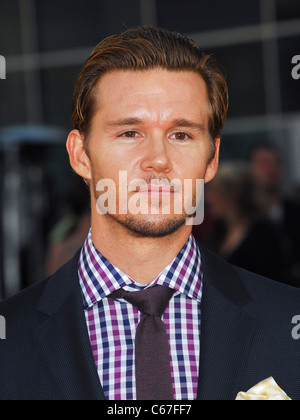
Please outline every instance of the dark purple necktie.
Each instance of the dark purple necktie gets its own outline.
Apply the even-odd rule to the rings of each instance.
[[[150,288],[135,292],[127,292],[121,289],[111,294],[109,297],[114,298],[121,298],[126,300],[138,309],[144,315],[137,327],[135,341],[135,358],[136,384],[137,400],[174,400],[170,367],[169,344],[165,326],[161,318],[169,302],[175,291],[165,286],[155,286]]]

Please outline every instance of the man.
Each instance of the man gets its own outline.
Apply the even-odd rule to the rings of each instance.
[[[174,33],[152,27],[138,27],[108,38],[98,45],[83,67],[76,84],[73,103],[72,130],[66,142],[72,168],[89,184],[91,195],[91,230],[85,243],[72,260],[50,278],[0,305],[0,312],[7,320],[7,337],[0,345],[0,398],[5,399],[197,399],[234,399],[239,391],[245,391],[259,381],[272,376],[291,398],[300,398],[299,365],[299,342],[292,335],[292,321],[298,310],[298,295],[296,290],[231,266],[198,244],[191,235],[193,211],[199,201],[197,180],[210,181],[217,172],[220,136],[227,110],[227,90],[224,78],[213,58],[207,55],[192,41]],[[164,309],[152,309],[163,299]]]
[[[284,168],[280,154],[275,145],[268,143],[259,144],[252,149],[250,155],[250,166],[253,174],[257,180],[260,192],[260,197],[262,205],[271,221],[272,221],[278,232],[282,245],[284,270],[283,281],[294,286],[300,287],[300,223],[299,221],[300,207],[296,200],[291,197],[284,196],[282,189],[282,180],[284,173]]]

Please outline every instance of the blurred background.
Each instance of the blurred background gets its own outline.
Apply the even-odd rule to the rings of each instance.
[[[204,50],[215,54],[227,74],[230,97],[230,108],[222,139],[221,162],[222,171],[207,191],[205,223],[193,229],[195,236],[229,261],[277,280],[300,286],[300,210],[300,81],[292,77],[293,57],[300,54],[300,2],[296,0],[47,0],[0,0],[0,54],[6,58],[6,79],[0,79],[0,299],[10,296],[50,274],[80,247],[89,227],[89,196],[86,188],[69,166],[65,143],[70,126],[71,101],[74,84],[81,67],[95,45],[103,38],[132,26],[146,24],[161,26],[191,36]]]

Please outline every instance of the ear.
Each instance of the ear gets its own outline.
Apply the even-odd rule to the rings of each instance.
[[[213,157],[208,164],[205,175],[205,183],[207,183],[211,181],[215,176],[217,172],[219,164],[219,160],[220,142],[220,137],[218,137],[214,139],[215,147],[215,152]]]
[[[91,164],[84,145],[84,136],[77,130],[72,130],[69,134],[66,144],[66,147],[68,152],[70,164],[74,171],[83,178],[87,180],[91,180]]]

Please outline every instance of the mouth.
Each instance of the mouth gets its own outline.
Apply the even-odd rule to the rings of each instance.
[[[148,195],[157,197],[170,196],[174,194],[174,188],[166,185],[156,185],[150,184],[150,185],[139,187],[137,187],[136,192],[144,195]]]

